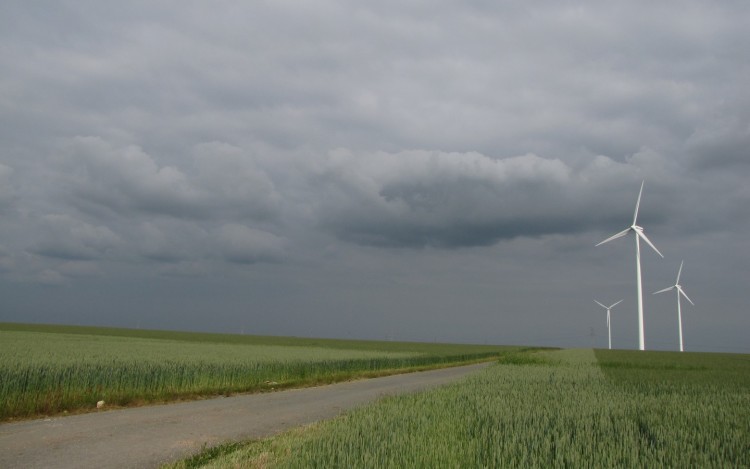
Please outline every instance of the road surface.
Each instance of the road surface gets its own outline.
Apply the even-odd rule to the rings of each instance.
[[[487,365],[487,363],[347,382],[317,387],[258,394],[254,394],[70,416],[4,424],[0,424],[0,468],[154,468],[164,463],[186,457],[199,451],[204,444],[210,446],[224,442],[266,437],[294,427],[333,417],[342,412],[386,395],[413,392],[451,382]]]

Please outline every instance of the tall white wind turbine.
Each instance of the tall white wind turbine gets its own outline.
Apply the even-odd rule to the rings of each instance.
[[[610,306],[606,306],[596,300],[594,300],[596,303],[607,311],[607,325],[608,329],[609,347],[610,351],[611,349],[611,327],[610,310],[615,306],[623,301],[624,300],[620,300]]]
[[[678,325],[679,329],[679,338],[680,352],[684,352],[683,343],[682,322],[681,318],[680,295],[683,295],[690,303],[694,305],[693,301],[688,297],[684,291],[679,283],[681,272],[683,265],[684,261],[682,261],[680,267],[678,271],[677,279],[674,285],[653,293],[656,294],[669,291],[674,289],[676,290],[677,298]]]
[[[641,187],[635,209],[632,225],[628,228],[604,240],[595,246],[598,246],[618,238],[625,236],[633,231],[636,245],[636,277],[638,307],[639,343],[639,350],[645,350],[644,326],[643,313],[642,288],[642,282],[640,256],[640,239],[642,239],[662,257],[664,257],[647,237],[643,232],[643,228],[636,224],[637,220],[639,206],[645,181],[643,181]]]

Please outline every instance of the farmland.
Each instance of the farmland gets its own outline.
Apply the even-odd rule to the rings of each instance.
[[[178,463],[175,467],[601,467],[750,467],[750,355],[613,351],[569,350],[514,354],[459,383],[418,394],[387,398],[334,419],[260,441],[233,443],[206,451],[191,460]]]
[[[254,392],[325,383],[344,380],[488,359],[519,348],[486,346],[313,339],[94,328],[88,327],[0,324],[0,419],[5,420],[93,409],[97,401],[104,400],[108,407],[134,405],[241,392]]]

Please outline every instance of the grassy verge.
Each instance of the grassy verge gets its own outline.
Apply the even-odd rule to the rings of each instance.
[[[178,463],[171,467],[284,467],[594,467],[750,467],[750,359],[747,355],[675,354],[632,352],[593,352],[588,349],[541,353],[529,357],[516,353],[461,382],[419,394],[387,398],[336,419],[257,442],[247,442],[224,448],[213,457]]]

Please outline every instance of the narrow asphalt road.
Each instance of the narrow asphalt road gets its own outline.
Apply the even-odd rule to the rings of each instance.
[[[347,382],[318,387],[205,400],[5,424],[0,424],[0,468],[154,468],[164,463],[186,457],[198,451],[205,444],[210,446],[227,441],[260,438],[275,434],[290,428],[334,417],[342,412],[384,396],[418,391],[453,381],[487,365],[487,363]]]

